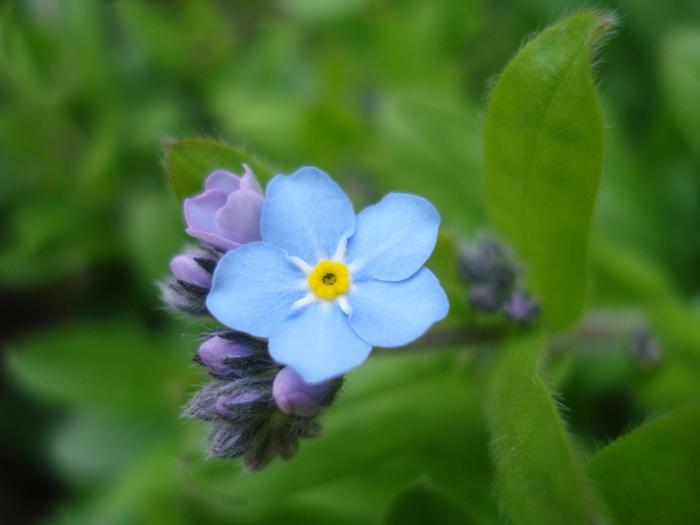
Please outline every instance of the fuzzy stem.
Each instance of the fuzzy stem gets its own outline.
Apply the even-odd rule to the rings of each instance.
[[[507,332],[503,327],[451,327],[446,328],[431,330],[415,341],[405,346],[394,348],[376,348],[374,354],[402,353],[409,352],[444,349],[453,349],[457,347],[467,346],[477,344],[488,344],[495,343],[501,340]]]

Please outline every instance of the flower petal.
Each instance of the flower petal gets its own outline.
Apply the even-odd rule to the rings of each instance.
[[[255,191],[242,189],[229,195],[226,205],[219,209],[216,214],[215,221],[217,232],[223,238],[242,244],[261,240],[260,231],[260,218],[264,197]]]
[[[227,251],[235,249],[241,246],[241,244],[223,238],[216,234],[203,231],[192,228],[186,228],[186,233],[202,242],[222,251]]]
[[[284,251],[268,244],[260,242],[254,242],[227,253],[218,263],[214,273],[212,287],[206,301],[210,313],[223,324],[233,329],[243,331],[258,337],[268,337],[272,331],[289,312],[293,304],[307,294],[306,275],[295,265],[288,260]]]
[[[298,309],[283,320],[272,333],[269,338],[269,352],[276,361],[292,367],[303,377],[304,381],[311,384],[321,382],[340,375],[361,364],[371,352],[371,345],[361,339],[349,325],[347,316],[340,308],[336,302],[326,301],[316,301],[308,306]]]
[[[205,190],[216,189],[220,189],[226,191],[227,193],[231,193],[240,189],[241,187],[241,177],[238,176],[230,172],[223,170],[217,170],[210,174],[205,181]]]
[[[373,346],[392,347],[405,345],[419,337],[435,322],[444,318],[447,314],[449,307],[446,295],[433,273],[426,268],[422,268],[407,280],[397,282],[373,280],[356,283],[352,292],[347,295],[351,310],[349,324],[359,336]]]
[[[389,193],[378,203],[363,210],[357,215],[355,232],[348,242],[346,260],[353,270],[380,280],[398,281],[408,278],[422,266],[431,254],[435,245],[440,219],[439,214],[433,205],[423,198],[411,194]]]
[[[261,226],[262,237],[264,241],[286,250],[290,255],[299,257],[306,262],[312,265],[324,259],[330,259],[334,254],[341,240],[350,236],[354,232],[355,219],[352,204],[339,186],[327,174],[316,168],[306,167],[300,169],[290,176],[275,176],[268,185],[262,213]]]
[[[228,193],[220,189],[210,189],[199,195],[184,200],[184,213],[186,222],[188,227],[194,229],[208,232],[215,233],[215,227],[214,218],[216,211],[225,205],[228,197]]]
[[[254,191],[262,195],[263,193],[261,186],[250,167],[244,163],[243,165],[245,172],[241,179],[240,184],[241,189],[246,189]]]

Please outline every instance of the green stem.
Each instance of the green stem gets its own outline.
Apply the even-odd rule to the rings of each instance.
[[[400,353],[442,349],[451,349],[478,344],[489,344],[497,342],[503,339],[507,332],[504,327],[451,327],[431,330],[421,337],[410,344],[401,347],[393,348],[376,348],[374,354]]]

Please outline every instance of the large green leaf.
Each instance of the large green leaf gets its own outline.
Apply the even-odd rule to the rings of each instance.
[[[695,370],[700,376],[700,314],[693,305],[688,305],[677,299],[670,298],[663,301],[659,300],[655,303],[649,309],[653,327],[663,340],[665,350],[669,358],[680,361],[685,366]]]
[[[622,244],[613,242],[604,235],[595,235],[591,243],[591,265],[595,298],[627,304],[637,302],[657,302],[673,295],[673,287],[668,277],[646,254],[637,250],[627,248]]]
[[[597,37],[612,25],[611,19],[588,13],[571,17],[546,30],[521,50],[506,68],[495,87],[489,103],[485,127],[484,189],[487,210],[496,228],[514,244],[527,265],[529,284],[541,300],[545,322],[550,328],[563,329],[574,323],[581,313],[585,301],[588,242],[593,206],[602,168],[603,146],[603,130],[601,116],[591,75],[591,51]]]
[[[9,361],[10,369],[20,382],[45,399],[82,408],[102,410],[115,413],[149,417],[159,416],[174,417],[183,394],[183,385],[194,382],[194,374],[187,366],[187,352],[183,346],[189,342],[180,337],[161,339],[153,338],[137,323],[129,319],[116,318],[106,322],[86,322],[36,334],[20,342],[17,349],[11,352]]]
[[[492,435],[492,448],[496,463],[496,487],[504,507],[515,524],[558,525],[590,524],[596,521],[581,467],[557,410],[556,402],[538,374],[544,338],[536,332],[510,341],[498,356],[491,377],[488,408]]]
[[[468,519],[462,506],[450,495],[425,480],[421,480],[406,487],[399,492],[391,503],[384,522],[387,525],[431,525],[435,524],[448,525],[467,525],[474,522]]]
[[[260,183],[266,181],[274,171],[252,155],[232,146],[218,142],[201,139],[185,139],[166,145],[166,167],[170,182],[177,197],[181,200],[203,190],[203,181],[206,176],[217,169],[225,169],[241,175],[243,171],[242,164],[247,164],[254,172]]]
[[[485,215],[482,203],[479,176],[481,160],[481,139],[477,121],[472,115],[460,108],[447,108],[425,103],[403,101],[398,103],[388,104],[380,115],[380,132],[388,153],[387,166],[379,175],[383,177],[392,191],[406,191],[424,196],[440,210],[444,224],[463,234],[472,235],[485,224]]]
[[[697,97],[700,92],[700,28],[696,27],[691,30],[679,31],[669,36],[664,42],[662,58],[659,62],[661,69],[661,79],[664,85],[667,102],[674,117],[689,143],[700,153],[700,104]]]
[[[156,417],[152,413],[146,418],[89,409],[91,410],[74,410],[53,435],[52,444],[54,463],[60,470],[63,477],[70,480],[73,485],[89,487],[117,476],[127,468],[129,464],[142,461],[144,454],[150,453],[152,449],[180,442],[183,429],[181,421],[173,417],[172,411]]]
[[[647,309],[652,333],[659,341],[662,354],[662,366],[642,384],[640,400],[649,409],[656,410],[680,406],[687,403],[688,399],[696,399],[700,394],[700,314],[693,304],[688,304],[674,297],[667,297],[650,303]]]
[[[595,481],[609,513],[621,525],[671,525],[700,523],[700,441],[700,405],[695,404],[646,424],[601,450],[589,463],[589,474]]]
[[[161,525],[186,525],[192,523],[185,511],[188,502],[183,493],[179,478],[175,471],[176,465],[173,459],[179,447],[179,441],[171,439],[161,439],[157,444],[140,451],[136,456],[124,461],[120,470],[104,484],[99,485],[100,489],[92,492],[89,497],[75,498],[67,505],[63,505],[46,523],[53,525],[90,525],[98,523],[108,523],[112,525],[146,524]]]

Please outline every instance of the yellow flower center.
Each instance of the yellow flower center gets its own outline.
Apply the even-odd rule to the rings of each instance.
[[[341,263],[336,263],[326,260],[317,264],[314,270],[308,277],[308,283],[311,289],[320,297],[324,299],[331,299],[347,291],[350,283],[347,268]]]

